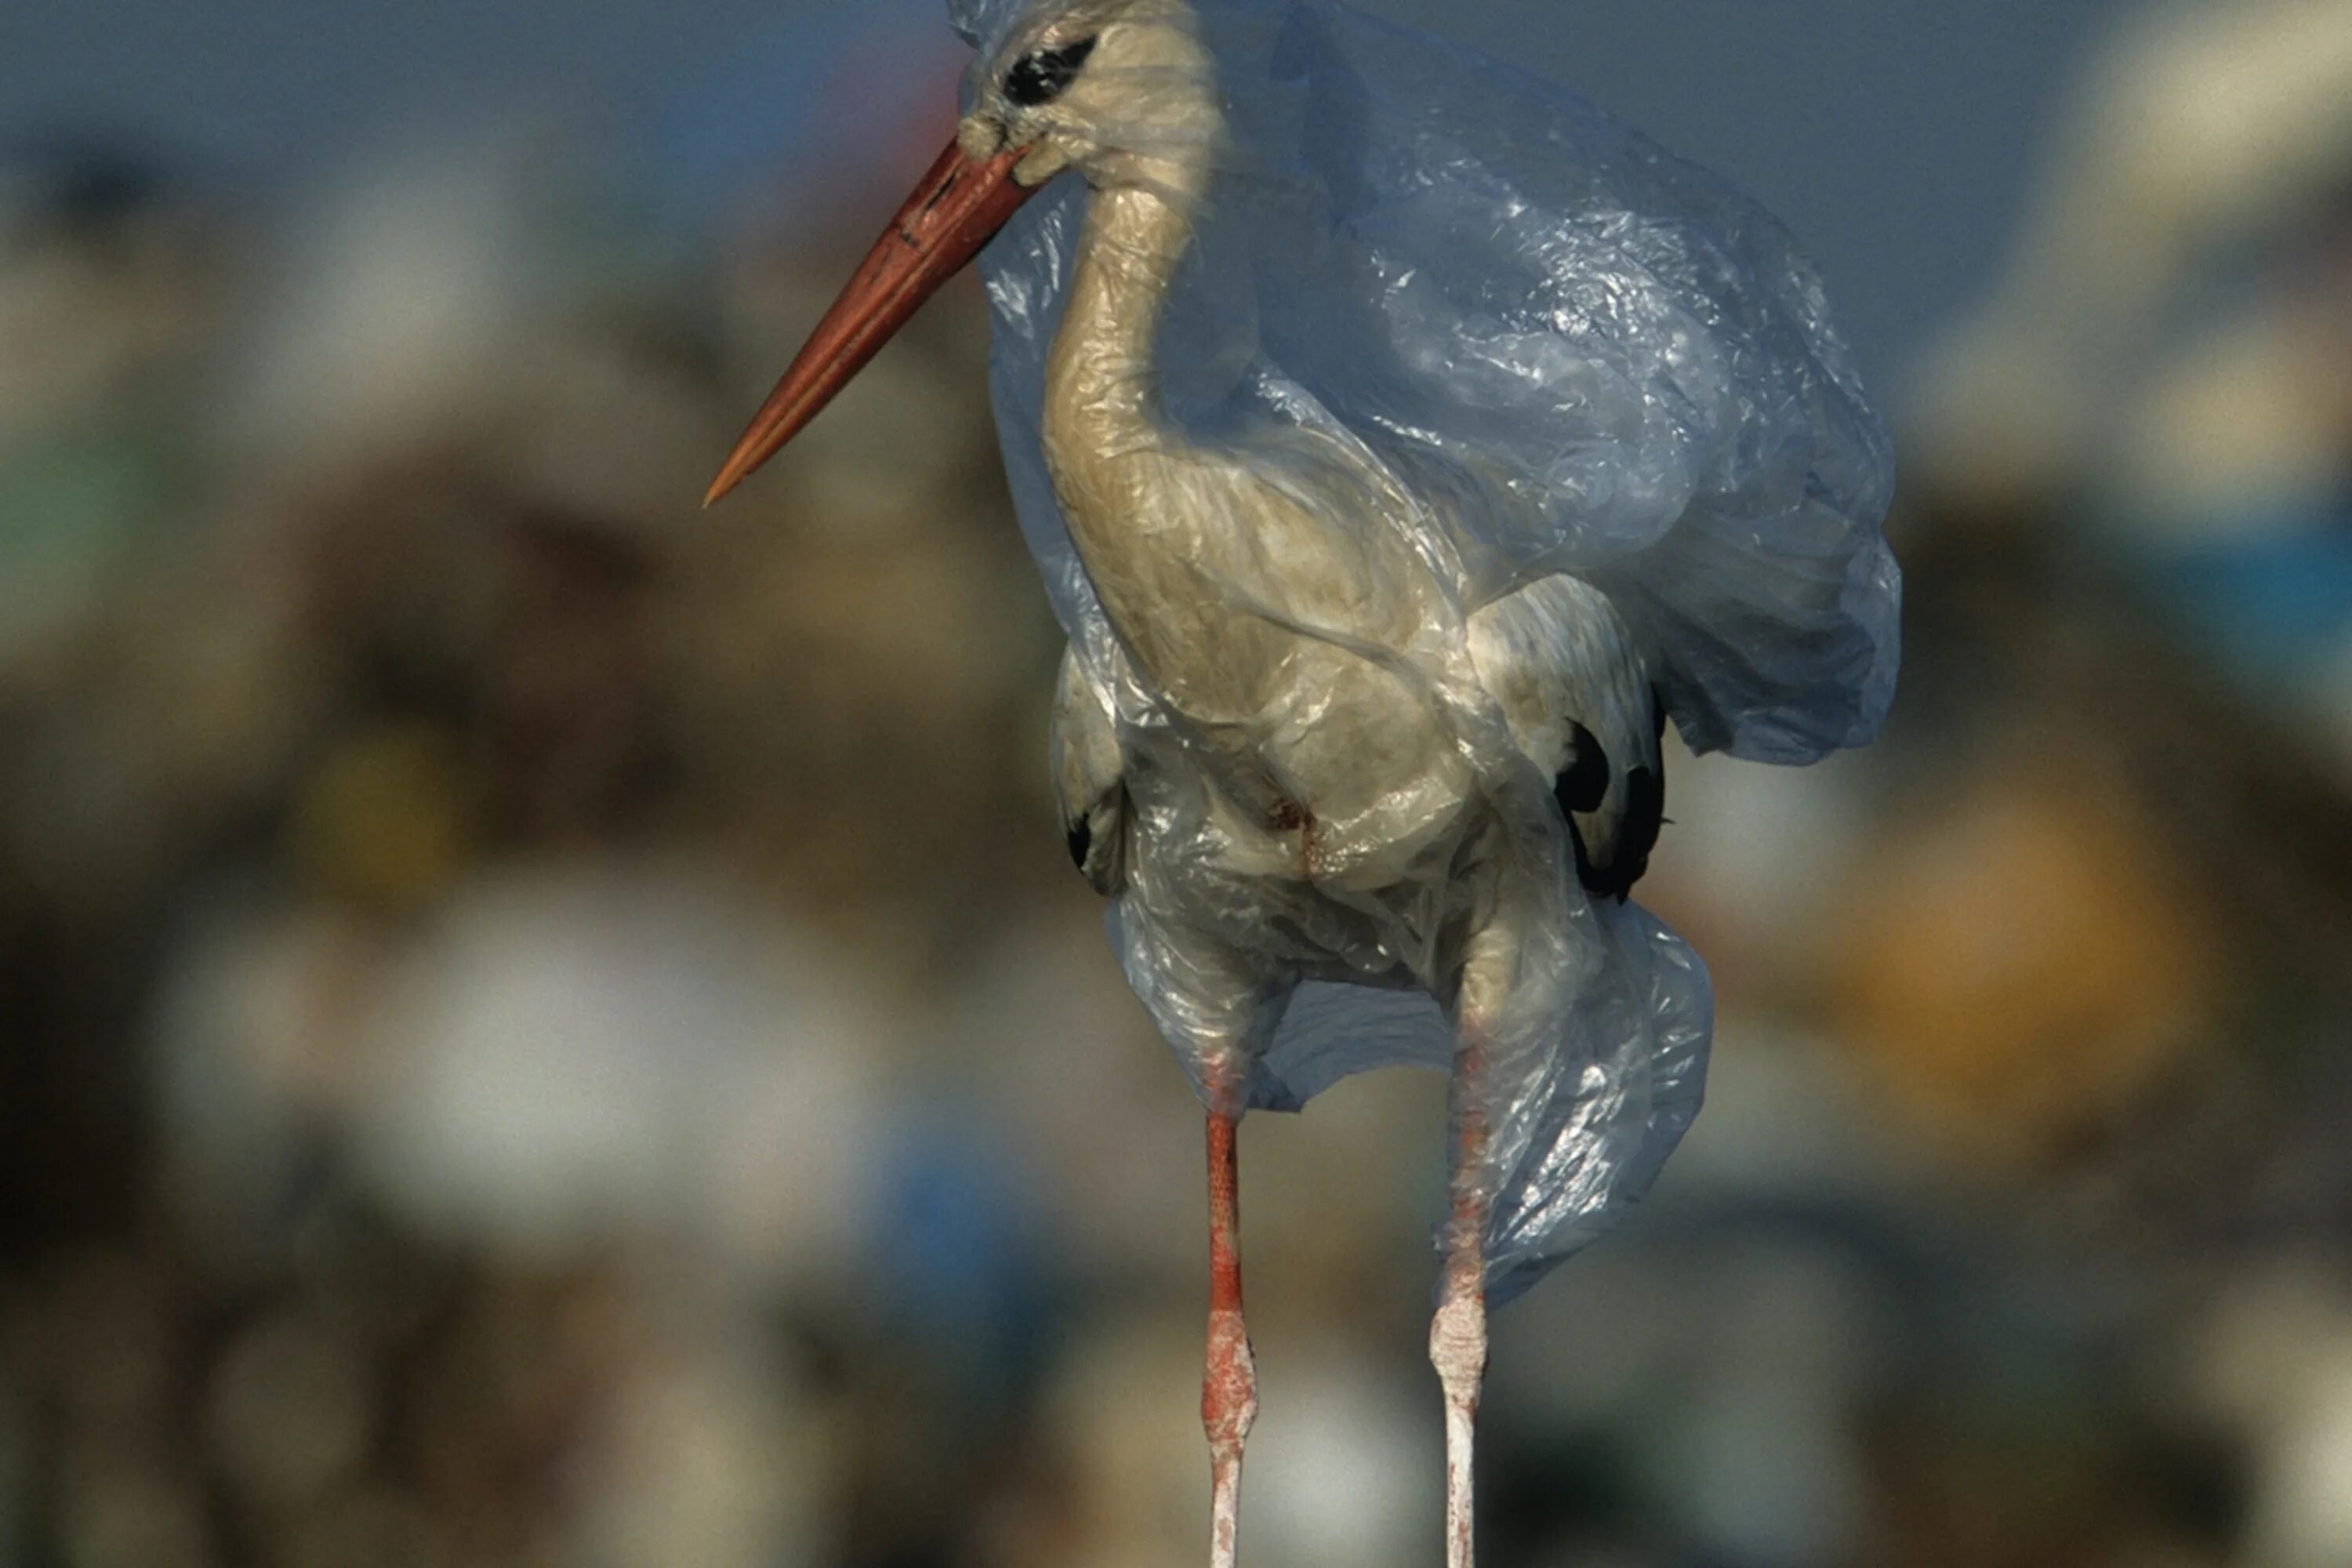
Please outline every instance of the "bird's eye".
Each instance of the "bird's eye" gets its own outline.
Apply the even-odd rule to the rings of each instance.
[[[1006,74],[1003,89],[1008,100],[1020,107],[1034,107],[1053,101],[1069,86],[1096,46],[1096,37],[1087,37],[1058,48],[1040,48],[1018,60]]]

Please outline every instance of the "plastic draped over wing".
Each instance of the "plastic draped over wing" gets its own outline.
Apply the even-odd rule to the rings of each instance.
[[[1605,592],[1690,746],[1793,763],[1871,738],[1895,679],[1899,574],[1879,531],[1891,485],[1888,446],[1826,315],[1819,283],[1776,222],[1720,181],[1677,161],[1561,89],[1316,0],[1192,0],[1187,9],[1213,64],[1226,126],[1162,311],[1156,368],[1163,417],[1208,445],[1243,438],[1280,465],[1285,427],[1334,436],[1412,504],[1403,521],[1444,600],[1411,664],[1526,864],[1557,873],[1525,900],[1510,1005],[1483,1020],[1483,1172],[1492,1200],[1486,1242],[1490,1301],[1505,1299],[1610,1225],[1641,1196],[1698,1110],[1713,1012],[1706,970],[1687,945],[1635,905],[1590,901],[1575,881],[1559,807],[1460,656],[1474,613],[1539,577],[1570,572]],[[1174,850],[1131,874],[1110,915],[1127,975],[1206,1098],[1216,1042],[1252,1016],[1250,1106],[1292,1110],[1343,1075],[1396,1062],[1449,1066],[1455,1047],[1428,942],[1459,892],[1442,857],[1409,886],[1341,911],[1372,931],[1265,955],[1291,977],[1274,997],[1245,994],[1195,961],[1177,904],[1229,895],[1172,886],[1213,829],[1183,793],[1185,740],[1127,658],[1073,545],[1046,469],[1042,434],[1045,357],[1063,314],[1088,192],[1066,176],[1026,205],[981,258],[992,310],[992,391],[1019,519],[1086,678],[1115,724],[1139,819]],[[957,28],[982,50],[967,91],[981,103],[1067,0],[950,0]],[[1276,945],[1323,918],[1303,894],[1270,886],[1244,895],[1273,905],[1222,913]],[[1141,108],[1084,131],[1101,147],[1198,157],[1200,148],[1156,149]],[[1074,0],[1087,15],[1116,16],[1120,0]]]
[[[1318,0],[1197,0],[1192,8],[1215,65],[1230,138],[1167,311],[1160,369],[1171,413],[1205,428],[1245,412],[1336,421],[1428,500],[1471,607],[1544,573],[1575,571],[1606,589],[1634,633],[1686,744],[1759,761],[1801,763],[1873,737],[1891,703],[1898,657],[1899,570],[1879,530],[1893,488],[1891,448],[1829,315],[1819,279],[1777,220],[1718,177],[1684,163],[1561,87]],[[1085,208],[1084,184],[1068,175],[1024,210],[982,258],[994,320],[992,384],[1015,502],[1065,626],[1084,648],[1101,629],[1100,613],[1062,526],[1037,439],[1044,370]],[[949,0],[956,30],[979,47],[973,90],[1052,0]],[[1099,141],[1130,147],[1150,134],[1141,122],[1097,127]]]

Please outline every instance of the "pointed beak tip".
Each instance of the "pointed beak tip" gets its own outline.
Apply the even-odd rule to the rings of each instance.
[[[748,436],[722,464],[707,489],[701,503],[704,510],[713,507],[742,484],[764,461],[770,451],[757,451],[755,455],[747,455],[746,448],[752,447]]]
[[[952,141],[900,209],[754,417],[703,499],[706,509],[720,500],[810,422],[943,282],[964,267],[1034,191],[1013,181],[1012,171],[1029,149],[1010,147],[985,160],[972,160]]]

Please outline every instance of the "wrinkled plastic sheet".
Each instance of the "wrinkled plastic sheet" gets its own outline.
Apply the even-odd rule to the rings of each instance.
[[[1486,1019],[1489,1294],[1507,1296],[1612,1223],[1647,1186],[1698,1108],[1712,1016],[1706,970],[1686,944],[1637,906],[1589,900],[1566,868],[1558,809],[1449,650],[1478,608],[1549,574],[1573,574],[1607,593],[1687,745],[1772,763],[1803,763],[1870,739],[1885,715],[1896,674],[1899,572],[1879,530],[1892,487],[1890,447],[1828,316],[1820,281],[1778,222],[1717,178],[1679,161],[1562,88],[1317,0],[1202,0],[1187,9],[1213,64],[1227,130],[1164,308],[1157,368],[1164,417],[1202,442],[1238,429],[1313,427],[1339,436],[1417,506],[1422,560],[1444,577],[1445,606],[1408,655],[1530,859],[1559,868],[1524,924],[1525,957],[1508,1016]],[[1107,619],[1060,512],[1040,441],[1045,374],[1087,206],[1084,181],[1066,174],[1019,214],[981,258],[992,311],[992,392],[1020,521],[1083,671],[1130,754],[1181,772],[1184,742]],[[1249,1104],[1293,1110],[1342,1075],[1396,1061],[1447,1066],[1455,1047],[1426,939],[1449,872],[1432,868],[1427,887],[1351,911],[1395,929],[1293,971],[1297,983],[1254,1013]],[[1120,894],[1109,920],[1129,977],[1205,1092],[1213,1015],[1229,1032],[1233,1010],[1187,963],[1165,886],[1181,867]],[[950,0],[954,25],[977,49],[966,105],[982,104],[1055,4]],[[1132,145],[1154,133],[1145,115],[1090,128],[1104,144]],[[1190,805],[1174,796],[1139,805],[1170,843]]]

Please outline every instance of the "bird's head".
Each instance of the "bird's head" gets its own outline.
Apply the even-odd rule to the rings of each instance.
[[[969,156],[985,160],[1010,147],[1023,150],[1011,178],[1032,190],[1065,169],[1076,167],[1097,188],[1139,184],[1191,188],[1223,134],[1213,71],[1187,0],[1047,0],[1025,13],[975,60],[967,85],[971,108],[958,128],[958,143]]]
[[[1147,186],[1181,198],[1194,196],[1224,132],[1213,69],[1188,0],[1038,0],[992,31],[967,82],[967,109],[953,141],[920,181],[753,419],[710,488],[706,505],[720,498],[804,427],[941,285],[969,262],[1020,205],[1056,174],[1074,168],[1097,188]]]

